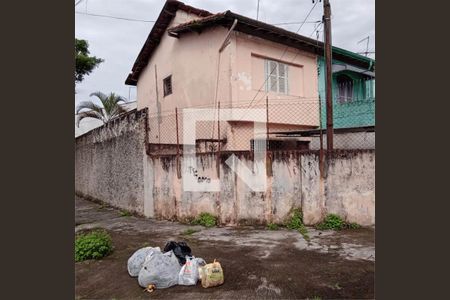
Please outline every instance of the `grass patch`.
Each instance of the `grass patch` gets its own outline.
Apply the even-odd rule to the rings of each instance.
[[[354,223],[349,223],[344,220],[339,216],[335,214],[328,214],[322,222],[316,225],[316,228],[320,230],[335,230],[350,229],[354,229],[362,227],[358,224]]]
[[[286,227],[290,229],[299,229],[303,224],[302,212],[298,209],[293,209],[292,213],[290,218],[286,224]]]
[[[120,210],[119,213],[121,217],[127,217],[132,216],[131,212],[124,210]]]
[[[193,220],[192,224],[197,225],[201,225],[207,227],[213,227],[217,225],[217,217],[216,217],[209,213],[204,212],[199,214],[199,216]]]
[[[86,260],[91,259],[99,259],[104,257],[111,253],[113,248],[112,244],[112,240],[110,236],[106,231],[102,230],[96,230],[87,233],[83,233],[78,235],[75,240],[75,261],[77,262]]]
[[[309,241],[310,239],[309,235],[308,234],[307,228],[303,225],[297,230],[301,233],[305,240]]]
[[[361,225],[360,225],[356,223],[345,223],[347,224],[347,228],[352,229],[356,229],[361,228]]]
[[[290,219],[287,221],[286,226],[287,228],[296,230],[300,232],[305,239],[305,240],[309,241],[310,239],[307,229],[303,223],[303,218],[301,210],[296,208],[292,211]]]
[[[192,235],[192,234],[200,231],[201,230],[197,230],[192,228],[189,228],[182,232],[182,235]]]
[[[274,223],[271,223],[267,224],[267,229],[270,230],[277,230],[279,229],[279,225]]]

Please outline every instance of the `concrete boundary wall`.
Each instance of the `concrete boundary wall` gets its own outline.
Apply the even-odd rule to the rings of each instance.
[[[133,111],[107,125],[95,129],[75,139],[75,193],[88,198],[105,202],[116,207],[128,210],[144,215],[145,183],[144,160],[146,156],[147,110]]]
[[[305,224],[319,223],[328,212],[338,214],[348,221],[367,226],[375,225],[375,153],[372,149],[361,151],[343,151],[335,152],[332,158],[325,167],[324,178],[320,176],[318,151],[304,153],[288,151],[274,154],[272,165],[273,175],[267,179],[268,187],[267,192],[253,192],[224,162],[230,154],[222,154],[220,168],[221,192],[183,192],[182,187],[182,178],[178,178],[176,167],[176,156],[148,157],[148,165],[152,170],[153,178],[149,181],[151,186],[155,216],[164,219],[188,220],[203,212],[208,212],[219,217],[220,222],[224,224],[263,224],[269,222],[281,223],[285,221],[293,208],[302,208]],[[212,154],[197,155],[198,177],[216,179],[216,155]],[[250,169],[252,164],[251,155],[241,153],[239,157]],[[189,170],[182,170],[181,175],[188,176]]]
[[[97,200],[150,217],[173,220],[190,220],[202,212],[208,212],[218,216],[221,224],[263,224],[268,222],[283,223],[293,208],[302,208],[305,224],[319,223],[328,212],[338,214],[348,221],[367,226],[375,225],[375,150],[343,150],[335,151],[332,157],[324,167],[324,175],[320,176],[318,151],[298,152],[294,151],[274,152],[272,162],[272,176],[267,178],[267,192],[254,192],[224,163],[231,153],[222,153],[220,159],[220,172],[221,188],[220,192],[183,192],[182,176],[191,176],[192,170],[181,170],[181,179],[177,175],[176,155],[157,156],[148,154],[147,126],[147,109],[130,113],[109,125],[98,128],[76,139],[75,148],[75,191],[78,195]],[[211,154],[197,154],[197,175],[203,179],[217,179],[217,155]],[[232,152],[250,168],[254,165],[250,152]],[[180,156],[181,166],[184,159]]]

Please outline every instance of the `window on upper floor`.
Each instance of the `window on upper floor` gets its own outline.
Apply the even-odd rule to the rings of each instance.
[[[288,84],[289,80],[288,73],[288,65],[281,62],[270,60],[265,60],[265,70],[266,88],[266,92],[268,91],[283,94],[288,94],[289,90],[289,86]]]
[[[171,75],[170,75],[163,79],[163,89],[164,97],[169,95],[172,94],[172,84]]]
[[[338,88],[337,91],[338,93],[337,98],[339,103],[343,103],[352,102],[353,100],[353,79],[346,75],[341,74],[343,75],[338,75],[336,79]]]

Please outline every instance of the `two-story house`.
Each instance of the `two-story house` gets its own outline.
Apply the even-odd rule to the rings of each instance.
[[[179,111],[179,130],[182,131],[182,109],[187,108],[219,108],[266,109],[268,115],[270,148],[275,149],[308,148],[309,139],[300,137],[277,137],[277,132],[311,130],[319,128],[324,108],[320,109],[320,99],[324,99],[322,88],[323,60],[324,47],[323,43],[260,21],[255,20],[229,11],[214,14],[204,10],[192,7],[178,1],[167,1],[159,15],[126,80],[126,84],[137,86],[137,110],[148,107],[150,115],[149,143],[173,145],[177,143],[175,108]],[[220,132],[214,122],[197,126],[196,137],[198,143],[219,143],[222,150],[248,150],[254,145],[252,128],[253,124],[244,114],[235,119],[220,123]],[[336,88],[345,103],[355,94],[355,84],[350,88],[338,88],[345,82],[344,77],[365,79],[373,77],[373,61],[360,55],[333,47],[333,58],[336,63]],[[183,135],[179,133],[178,139],[181,144]]]
[[[348,56],[353,56],[357,59],[361,59],[367,61],[368,67],[362,68],[334,59],[333,58],[332,73],[333,115],[333,126],[337,129],[345,129],[359,127],[375,126],[375,74],[374,69],[375,61],[369,58],[363,57],[361,55],[346,51]],[[322,103],[322,107],[325,107],[325,62],[323,57],[318,57],[319,73],[319,93]],[[326,110],[322,110],[322,128],[326,127]],[[334,52],[346,50],[335,48]]]

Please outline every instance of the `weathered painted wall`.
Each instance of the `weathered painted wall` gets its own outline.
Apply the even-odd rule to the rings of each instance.
[[[353,79],[353,101],[346,103],[340,103],[338,99],[338,85],[336,76],[340,73],[333,73],[332,82],[333,106],[333,122],[334,128],[344,128],[370,126],[375,125],[375,79],[367,81],[365,80],[363,75],[351,72],[345,73]],[[318,68],[318,85],[321,102],[321,116],[322,128],[326,127],[326,96],[325,73],[325,62],[323,56],[317,58]],[[333,64],[344,64],[341,62],[333,59]]]
[[[325,188],[325,206],[328,212],[337,214],[345,217],[348,221],[360,224],[375,224],[375,182],[374,178],[375,172],[375,154],[367,152],[362,152],[358,154],[347,154],[332,160],[328,169],[328,173]]]
[[[204,107],[213,107],[217,88],[217,99],[223,101],[230,99],[230,77],[231,59],[234,49],[234,41],[232,36],[230,43],[219,56],[219,49],[227,34],[228,30],[222,26],[206,30],[201,33],[191,33],[183,34],[179,39],[164,34],[159,45],[152,56],[147,66],[141,74],[137,84],[137,95],[138,109],[147,107],[151,116],[149,125],[150,129],[149,142],[171,144],[176,143],[175,126],[175,107],[179,109],[180,115],[183,108]],[[179,10],[169,27],[197,18],[198,16]],[[172,75],[172,87],[173,93],[164,97],[163,86],[163,79],[169,75]],[[196,134],[200,138],[210,137],[212,127],[208,125],[208,135],[200,131]],[[219,83],[217,87],[217,79],[219,75]],[[182,134],[180,134],[180,142],[182,142]],[[180,117],[180,127],[183,121]],[[155,118],[159,114],[161,118]]]
[[[199,32],[186,33],[177,38],[164,34],[158,46],[140,77],[137,84],[137,93],[138,109],[148,107],[150,115],[149,122],[149,141],[153,143],[176,144],[176,129],[175,106],[179,112],[179,132],[182,132],[182,108],[215,108],[219,100],[221,108],[241,107],[246,108],[264,82],[264,60],[261,56],[276,60],[283,56],[282,61],[289,63],[289,91],[287,95],[270,92],[268,95],[271,100],[269,106],[270,122],[290,130],[298,130],[304,128],[313,128],[319,125],[319,107],[318,102],[317,63],[316,56],[291,48],[278,44],[237,32],[232,33],[227,47],[219,54],[219,50],[229,30],[224,27],[216,27]],[[244,122],[224,123],[221,127],[221,137],[234,142],[222,145],[222,149],[235,150],[249,150],[250,145],[249,140],[239,138],[246,134],[247,126]],[[213,122],[197,127],[196,135],[197,139],[217,138],[217,132],[213,128]],[[197,18],[199,17],[179,10],[169,27]],[[173,94],[163,97],[163,78],[171,74]],[[252,108],[265,108],[265,101],[254,101]],[[258,98],[263,97],[264,87]],[[183,142],[182,133],[178,139]],[[238,118],[240,122],[246,118]]]
[[[108,203],[117,207],[144,214],[144,200],[146,196],[144,184],[146,178],[151,178],[144,167],[145,149],[145,140],[147,116],[147,110],[130,113],[106,126],[97,128],[86,134],[75,139],[75,190],[78,194]],[[152,216],[147,207],[147,215]]]
[[[231,224],[246,223],[262,223],[271,222],[282,223],[288,216],[291,210],[296,207],[302,208],[305,224],[316,224],[328,213],[335,213],[352,222],[367,226],[375,224],[375,155],[374,151],[342,151],[337,153],[326,170],[326,176],[322,179],[319,174],[319,161],[317,152],[301,153],[284,152],[275,154],[272,164],[273,176],[268,179],[268,192],[253,192],[248,187],[224,162],[227,157],[222,157],[220,167],[221,192],[183,192],[181,179],[177,177],[175,156],[156,157],[148,158],[153,175],[152,179],[155,216],[165,219],[191,219],[203,211],[218,215],[221,223]],[[216,180],[216,155],[200,155],[196,157],[199,176]],[[250,168],[253,163],[247,154],[241,154],[239,158]],[[181,170],[181,176],[191,176],[190,170]]]
[[[94,130],[76,139],[75,148],[75,190],[79,194],[106,202],[114,206],[136,212],[149,217],[184,220],[193,218],[202,212],[208,212],[218,216],[221,223],[226,224],[282,222],[286,219],[293,208],[302,208],[305,224],[313,224],[319,222],[328,213],[340,214],[346,220],[364,225],[373,225],[375,221],[375,152],[371,150],[344,150],[335,152],[329,164],[325,166],[324,176],[320,177],[318,151],[298,152],[289,151],[273,153],[272,168],[272,176],[267,178],[267,192],[254,192],[226,165],[225,161],[231,153],[223,152],[220,158],[220,192],[193,192],[183,191],[183,176],[197,176],[201,182],[217,178],[217,156],[213,154],[198,154],[194,159],[198,169],[180,168],[180,179],[177,173],[176,155],[156,156],[147,155],[146,139],[147,127],[147,110],[141,110],[127,115],[109,125]],[[249,151],[233,152],[248,168],[252,169],[253,161]],[[181,167],[185,158],[181,155],[180,162]]]
[[[375,149],[375,132],[352,132],[348,133],[334,133],[333,138],[333,149],[347,149],[349,150],[354,149]],[[320,136],[315,136],[311,138],[310,147],[311,150],[320,150]],[[326,149],[327,142],[326,133],[323,136],[323,148]]]
[[[282,62],[288,65],[288,94],[271,92],[266,93],[269,99],[269,118],[271,123],[289,124],[315,126],[319,125],[318,85],[317,66],[317,56],[300,50],[249,35],[236,32],[236,64],[233,70],[233,103],[249,103],[254,99],[251,108],[265,108],[265,91],[266,75],[264,69],[264,62],[268,59]],[[295,108],[287,103],[295,103]]]

